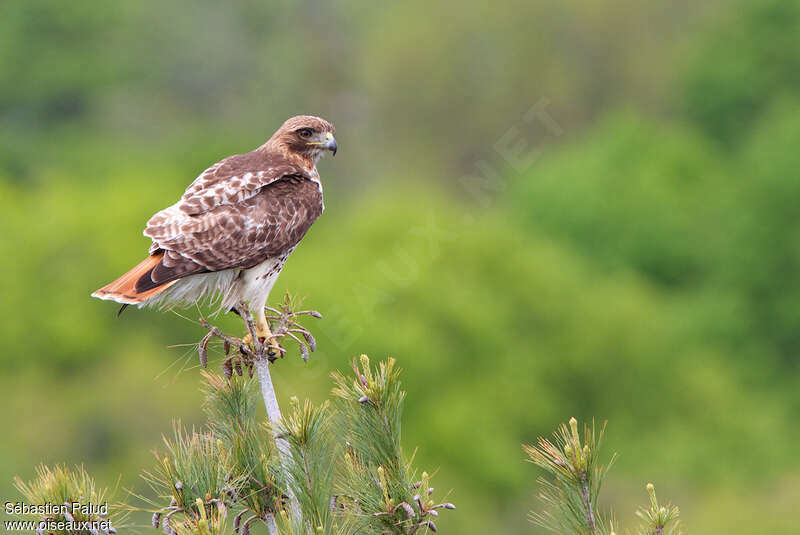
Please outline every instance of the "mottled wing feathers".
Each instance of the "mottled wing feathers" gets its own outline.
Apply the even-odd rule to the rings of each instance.
[[[313,177],[305,170],[280,157],[273,155],[267,157],[255,151],[250,153],[231,156],[215,164],[203,172],[186,190],[178,204],[180,210],[189,215],[199,214],[222,205],[234,205],[256,194],[259,189],[283,177],[292,175],[310,179]]]
[[[251,153],[231,157],[209,168],[189,186],[179,202],[153,216],[143,233],[152,239],[151,253],[164,251],[161,262],[137,282],[136,288],[141,291],[193,274],[235,268],[250,268],[271,257],[286,254],[297,244],[322,211],[322,195],[318,180],[305,170],[282,159],[267,161],[260,155]]]
[[[136,282],[135,288],[137,292],[145,292],[151,289],[193,274],[208,272],[208,269],[182,256],[177,252],[169,250],[160,250],[162,256],[160,262],[153,266],[151,270],[141,276]]]
[[[270,257],[283,254],[296,245],[322,211],[322,196],[317,184],[309,180],[290,177],[276,181],[260,190],[257,194],[235,205],[223,205],[198,215],[186,216],[177,224],[179,231],[168,237],[161,237],[158,241],[159,247],[172,251],[189,260],[212,271],[216,271],[236,267],[249,268]]]

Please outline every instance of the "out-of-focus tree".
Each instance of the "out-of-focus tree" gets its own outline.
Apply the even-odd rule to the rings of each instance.
[[[798,95],[800,88],[800,6],[795,0],[738,1],[723,17],[723,22],[715,18],[713,28],[698,44],[694,53],[694,59],[686,75],[683,96],[686,115],[713,138],[728,146],[732,146],[747,138],[760,120],[774,98],[784,95]]]

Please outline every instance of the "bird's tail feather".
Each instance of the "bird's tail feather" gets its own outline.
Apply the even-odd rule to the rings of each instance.
[[[150,272],[154,267],[160,263],[164,253],[163,251],[150,256],[123,275],[109,284],[97,290],[91,294],[94,297],[127,305],[134,304],[141,304],[160,293],[177,281],[175,280],[169,282],[142,292],[136,292],[136,284],[139,279]]]

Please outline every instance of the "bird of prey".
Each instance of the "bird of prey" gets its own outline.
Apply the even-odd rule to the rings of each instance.
[[[164,308],[190,304],[207,298],[219,302],[223,310],[237,310],[241,303],[246,303],[255,318],[257,335],[269,341],[272,334],[264,312],[268,296],[288,257],[324,209],[322,187],[316,164],[326,150],[336,154],[337,147],[332,124],[316,116],[297,116],[287,120],[266,143],[249,153],[230,156],[211,166],[192,182],[178,202],[150,217],[143,234],[152,239],[148,257],[116,280],[91,294],[95,297],[123,304]]]

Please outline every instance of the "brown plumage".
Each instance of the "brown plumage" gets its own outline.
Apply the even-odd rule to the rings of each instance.
[[[332,125],[319,117],[299,116],[290,119],[262,146],[248,153],[229,157],[209,167],[190,185],[177,203],[155,214],[147,223],[144,234],[152,239],[149,257],[115,281],[93,293],[95,297],[125,304],[170,306],[191,303],[205,297],[220,297],[222,307],[236,306],[242,301],[250,302],[253,311],[261,317],[268,294],[287,258],[323,210],[322,185],[315,164],[326,150],[337,151]]]

